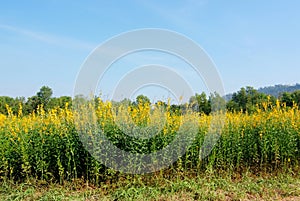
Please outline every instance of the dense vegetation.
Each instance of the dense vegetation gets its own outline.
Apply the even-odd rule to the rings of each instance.
[[[173,105],[168,102],[158,101],[152,104],[147,96],[139,95],[134,102],[126,98],[120,102],[104,101],[97,97],[90,101],[78,97],[74,99],[66,96],[57,98],[53,97],[51,88],[44,86],[36,95],[27,99],[23,98],[0,97],[0,200],[7,200],[180,200],[251,200],[255,199],[268,200],[298,200],[300,195],[299,187],[300,177],[299,173],[300,149],[300,91],[284,92],[277,98],[260,92],[251,87],[242,88],[226,101],[216,93],[208,96],[204,93],[192,96],[187,104]],[[126,174],[107,167],[93,157],[82,142],[77,124],[89,122],[85,115],[78,115],[78,111],[74,109],[79,100],[95,112],[96,129],[101,129],[109,140],[117,147],[131,153],[152,153],[165,147],[175,138],[184,121],[196,121],[196,136],[185,154],[167,168],[151,174],[137,175]],[[127,135],[116,122],[115,112],[130,115],[130,119],[125,119],[123,126],[130,128],[134,124],[141,128],[151,125],[163,125],[153,138],[141,139]],[[219,139],[208,156],[201,159],[203,152],[202,145],[213,119],[222,119],[226,117]],[[163,116],[155,115],[155,108],[163,108]],[[110,153],[118,156],[118,152]],[[97,145],[98,141],[91,141]],[[220,108],[226,108],[226,112]]]
[[[126,99],[126,109],[122,103],[114,103],[95,98],[94,105],[99,128],[105,131],[105,135],[120,149],[136,153],[149,153],[160,149],[170,142],[177,133],[183,119],[197,119],[198,132],[194,141],[184,156],[168,168],[165,172],[188,172],[194,174],[209,170],[242,172],[248,170],[255,172],[270,172],[282,169],[297,168],[299,164],[300,154],[300,113],[297,103],[299,103],[299,91],[291,93],[284,93],[280,99],[262,94],[250,87],[246,87],[234,94],[232,100],[226,103],[228,110],[220,138],[209,156],[200,161],[201,146],[207,133],[213,115],[210,110],[212,104],[222,102],[222,98],[216,94],[212,95],[207,99],[205,94],[197,94],[191,98],[189,104],[178,106],[162,102],[155,103],[164,107],[166,120],[165,125],[156,136],[148,140],[141,140],[128,137],[114,122],[112,111],[112,105],[117,105],[119,113],[128,110],[135,124],[142,126],[151,123],[149,116],[151,109],[149,99],[142,95],[137,97],[136,101],[132,102]],[[70,107],[71,99],[67,97],[51,98],[52,90],[44,86],[35,96],[30,98],[25,102],[21,99],[2,98],[7,104],[0,115],[0,148],[1,152],[0,173],[1,180],[22,180],[32,178],[62,182],[78,178],[83,178],[95,184],[118,176],[119,172],[107,168],[96,160],[86,151],[79,138],[74,119],[76,112]],[[194,109],[192,113],[184,113],[188,107]]]

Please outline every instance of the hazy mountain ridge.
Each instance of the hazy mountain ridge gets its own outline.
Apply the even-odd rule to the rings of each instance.
[[[294,85],[286,85],[278,84],[273,86],[263,87],[258,89],[258,91],[265,94],[270,95],[277,97],[278,97],[284,92],[293,92],[297,90],[300,90],[300,84],[298,83]]]
[[[271,86],[261,87],[257,89],[258,92],[263,93],[269,95],[271,95],[277,98],[283,93],[286,92],[290,92],[290,93],[295,91],[300,90],[300,84],[298,83],[294,84],[296,85],[291,85],[277,84],[273,86]],[[225,95],[225,100],[227,101],[231,100],[233,93],[230,93]]]

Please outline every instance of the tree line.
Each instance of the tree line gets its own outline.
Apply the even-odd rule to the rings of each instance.
[[[0,113],[5,114],[7,114],[7,105],[11,108],[13,113],[17,113],[21,105],[22,109],[22,113],[26,115],[31,113],[37,110],[38,106],[43,105],[44,109],[47,110],[58,107],[63,109],[66,105],[66,103],[72,104],[72,98],[68,96],[54,97],[52,97],[53,93],[53,91],[50,87],[46,86],[44,86],[40,88],[40,90],[34,96],[30,97],[26,100],[24,97],[20,97],[14,98],[6,96],[0,96]]]
[[[188,103],[179,105],[173,104],[169,106],[172,112],[184,112],[188,107],[195,111],[206,114],[210,114],[213,110],[217,110],[221,108],[225,108],[231,112],[239,112],[239,111],[252,113],[256,111],[258,107],[262,107],[267,101],[269,106],[275,106],[278,100],[282,105],[286,105],[286,107],[293,107],[295,104],[300,105],[300,89],[292,92],[283,92],[277,97],[260,92],[252,87],[248,86],[232,94],[230,99],[226,101],[223,97],[216,93],[210,94],[208,97],[204,92],[200,94],[197,93],[189,99]],[[68,103],[68,108],[72,107],[72,98],[68,96],[52,97],[53,93],[52,89],[44,85],[35,95],[26,99],[23,97],[14,98],[6,96],[0,96],[0,113],[7,114],[7,105],[11,108],[13,113],[17,113],[21,105],[23,114],[26,115],[36,111],[38,106],[42,105],[46,111],[55,108],[62,108],[66,107],[66,103]],[[135,106],[141,103],[150,103],[150,100],[147,96],[139,95],[134,102],[129,99],[125,99],[120,102],[113,102],[113,104],[118,104],[125,103],[131,106]],[[167,106],[167,103],[162,101],[157,101],[156,103]],[[98,97],[95,97],[95,105],[99,101]]]

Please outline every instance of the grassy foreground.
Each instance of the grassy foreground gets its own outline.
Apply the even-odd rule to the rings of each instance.
[[[80,179],[64,183],[63,185],[39,180],[33,180],[17,184],[12,182],[2,182],[0,189],[0,200],[300,200],[300,174],[296,171],[298,173],[288,172],[283,173],[281,170],[281,173],[276,173],[260,175],[255,175],[248,172],[241,174],[234,174],[225,173],[225,175],[207,172],[197,176],[192,177],[176,174],[169,179],[157,173],[158,175],[153,174],[149,175],[128,175],[123,177],[119,177],[117,181],[103,183],[99,188]]]

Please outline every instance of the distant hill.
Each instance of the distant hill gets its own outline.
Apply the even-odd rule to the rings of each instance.
[[[300,90],[300,84],[296,83],[298,84],[292,85],[284,85],[280,84],[272,86],[262,87],[256,90],[259,90],[257,91],[268,95],[276,96],[274,97],[278,98],[283,92],[293,92],[297,90]],[[226,101],[227,101],[231,100],[233,93],[229,93],[231,94],[226,94],[224,97]]]
[[[271,86],[260,88],[259,87],[258,91],[265,94],[270,95],[277,97],[281,95],[284,92],[293,92],[297,90],[300,90],[300,84],[296,83],[298,84],[292,85],[284,85],[278,84],[280,85]]]

